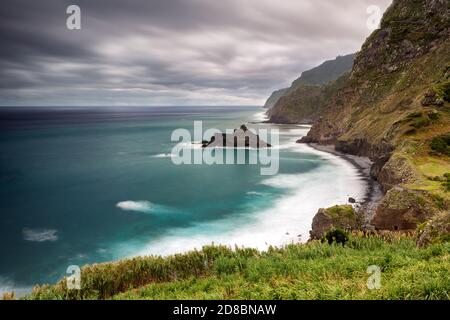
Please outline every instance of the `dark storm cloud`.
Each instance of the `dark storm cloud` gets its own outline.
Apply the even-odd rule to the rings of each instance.
[[[0,6],[0,105],[86,105],[135,104],[139,105],[180,104],[261,104],[272,89],[287,85],[303,71],[337,55],[357,51],[370,31],[366,28],[367,7],[373,4],[385,9],[391,0],[282,0],[226,0],[222,1],[208,0],[85,0],[67,1],[45,0],[3,0]],[[66,28],[66,7],[74,3],[81,7],[82,30],[70,31]]]

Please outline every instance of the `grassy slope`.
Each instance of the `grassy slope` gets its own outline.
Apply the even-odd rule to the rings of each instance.
[[[129,299],[386,299],[450,299],[450,242],[435,244],[423,249],[416,248],[414,238],[396,233],[385,233],[371,237],[353,236],[345,247],[317,242],[290,245],[280,249],[271,249],[267,252],[260,252],[250,249],[238,249],[232,250],[222,247],[205,247],[203,250],[165,258],[147,257],[84,267],[82,274],[82,291],[67,291],[64,280],[55,286],[37,287],[29,298],[37,299],[98,298]],[[366,285],[369,276],[366,272],[368,265],[379,265],[382,270],[381,290],[369,290]]]

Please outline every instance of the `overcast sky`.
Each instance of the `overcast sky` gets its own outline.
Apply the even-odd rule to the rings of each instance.
[[[1,0],[0,8],[0,105],[39,105],[43,106],[106,105],[262,105],[272,90],[288,85],[304,71],[338,55],[348,54],[359,50],[364,40],[372,32],[366,27],[368,5],[378,5],[383,12],[392,0],[115,0]],[[66,25],[66,7],[75,3],[81,7],[81,30],[67,30]]]

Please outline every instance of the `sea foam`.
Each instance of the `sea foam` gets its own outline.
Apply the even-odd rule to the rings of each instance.
[[[262,209],[257,209],[252,212],[248,212],[232,215],[224,219],[195,224],[186,228],[178,228],[170,230],[162,237],[152,240],[143,248],[127,249],[120,254],[129,256],[155,254],[165,255],[199,248],[212,243],[233,246],[243,246],[266,250],[270,245],[279,246],[295,242],[308,240],[312,219],[319,208],[331,206],[335,204],[346,204],[349,196],[360,199],[364,197],[366,183],[359,174],[358,170],[346,160],[324,152],[316,150],[304,144],[291,145],[292,151],[320,155],[316,160],[322,162],[318,168],[304,173],[294,174],[282,174],[262,180],[261,184],[277,189],[287,189],[285,193]]]
[[[24,240],[29,241],[35,242],[56,241],[58,240],[57,231],[58,230],[50,229],[34,229],[24,228],[22,231]]]
[[[129,200],[125,201],[117,202],[116,207],[117,207],[123,210],[128,211],[148,212],[152,210],[153,205],[151,202],[144,200],[138,201],[134,201]]]

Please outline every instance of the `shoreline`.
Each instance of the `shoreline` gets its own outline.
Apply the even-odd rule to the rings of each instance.
[[[363,212],[363,226],[370,226],[370,222],[374,216],[378,205],[383,197],[383,193],[380,185],[376,180],[371,177],[370,172],[373,162],[368,157],[364,157],[348,154],[335,150],[335,144],[325,145],[321,145],[317,143],[302,143],[318,151],[329,153],[345,160],[356,168],[363,180],[367,184],[364,198],[360,202],[356,198],[355,209],[359,212]],[[258,123],[277,125],[294,125],[294,123],[275,123],[270,121],[270,119],[266,118],[267,119]],[[295,123],[295,125],[302,126],[307,126],[311,127],[313,125],[306,123]]]
[[[356,168],[363,179],[367,184],[365,192],[365,198],[361,201],[357,201],[356,204],[358,205],[356,209],[364,214],[364,225],[369,225],[375,213],[376,208],[383,196],[379,183],[370,176],[370,170],[373,163],[368,157],[362,157],[348,154],[335,150],[335,145],[322,145],[315,143],[307,143],[305,144],[316,150],[329,153],[339,157],[349,162]]]

